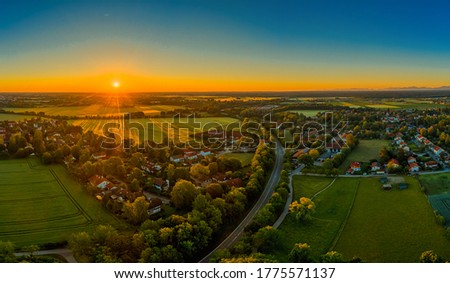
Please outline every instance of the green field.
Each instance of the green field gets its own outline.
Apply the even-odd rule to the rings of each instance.
[[[47,166],[41,165],[35,157],[27,159],[0,161],[0,240],[14,242],[18,247],[33,244],[41,244],[64,241],[73,232],[90,230],[95,224],[110,224],[117,227],[123,227],[123,223],[101,207],[95,199],[84,191],[81,185],[71,178],[63,167],[58,165]]]
[[[281,236],[280,245],[274,253],[274,255],[280,262],[287,262],[289,253],[295,243],[308,243],[311,247],[313,255],[317,257],[322,254],[327,252],[329,248],[332,244],[349,211],[357,189],[359,180],[354,178],[342,178],[336,180],[332,186],[318,195],[314,200],[316,207],[316,211],[311,222],[307,223],[300,223],[296,222],[295,217],[289,214],[279,228]],[[310,197],[327,186],[333,179],[331,178],[300,176],[295,176],[293,180],[294,188],[294,199],[304,196]]]
[[[413,177],[405,177],[410,188],[403,190],[384,191],[380,189],[380,183],[378,178],[361,178],[353,209],[334,250],[341,253],[347,258],[357,256],[368,262],[417,262],[421,253],[427,250],[433,250],[438,254],[448,259],[450,258],[450,241],[445,238],[444,228],[437,224],[433,211],[420,189],[419,183]]]
[[[179,122],[174,122],[173,118],[150,118],[132,119],[129,121],[125,121],[121,119],[115,119],[109,120],[105,119],[99,120],[100,119],[74,120],[70,122],[75,125],[81,125],[86,132],[90,130],[99,135],[103,135],[103,128],[106,123],[116,123],[118,127],[114,126],[111,128],[125,128],[125,133],[121,133],[121,136],[130,137],[137,141],[151,140],[157,142],[161,142],[164,138],[168,138],[172,140],[184,142],[192,139],[192,135],[204,131],[215,128],[222,132],[230,124],[240,122],[236,119],[228,117],[209,117],[207,118],[195,118],[195,121],[184,118],[181,118]]]
[[[388,141],[384,140],[360,140],[358,146],[354,149],[352,151],[347,157],[345,161],[343,162],[339,168],[342,173],[346,171],[349,167],[351,163],[355,161],[362,162],[368,162],[373,159],[379,159],[379,152],[382,147],[388,145]]]
[[[444,173],[440,174],[434,174],[420,175],[419,178],[421,184],[424,188],[427,195],[429,195],[450,194],[450,173]]]
[[[27,119],[31,119],[32,118],[36,116],[26,115],[11,114],[7,113],[0,113],[0,121],[19,121]]]
[[[449,181],[450,177],[450,173],[441,173],[443,174],[438,174],[420,175],[419,178],[420,182],[424,189],[426,194],[428,195],[428,199],[433,208],[439,212],[446,220],[447,227],[450,226],[450,183]]]
[[[87,106],[66,106],[60,107],[56,106],[48,107],[22,108],[5,108],[5,110],[12,111],[17,113],[34,112],[43,112],[47,115],[51,115],[54,116],[58,115],[63,116],[77,116],[81,117],[90,116],[108,116],[119,115],[131,112],[137,112],[141,111],[148,115],[159,115],[161,111],[172,111],[176,108],[183,108],[178,106],[166,105],[140,105],[124,107],[117,107],[116,105],[110,104],[107,106],[100,104],[95,104]]]
[[[315,116],[320,112],[324,112],[328,110],[290,110],[287,112],[302,114],[306,116],[306,117],[310,117]]]
[[[222,155],[225,157],[230,158],[234,158],[239,159],[243,167],[250,165],[252,161],[254,154],[255,153],[227,153]]]

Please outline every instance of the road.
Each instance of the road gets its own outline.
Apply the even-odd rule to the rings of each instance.
[[[202,259],[198,262],[204,263],[209,262],[210,257],[218,250],[222,249],[229,248],[234,244],[242,237],[245,227],[252,221],[255,216],[263,206],[267,203],[271,196],[275,187],[276,187],[280,180],[280,177],[283,166],[284,149],[279,142],[277,142],[275,152],[275,158],[276,158],[272,173],[260,197],[256,203],[247,215],[229,236],[222,242],[212,251]]]
[[[65,258],[68,263],[75,263],[77,262],[73,256],[71,251],[69,249],[63,248],[63,249],[43,250],[34,252],[33,255],[43,255],[56,254],[61,256]],[[19,253],[15,253],[16,256],[20,256],[29,255],[31,254],[26,252],[21,252]]]

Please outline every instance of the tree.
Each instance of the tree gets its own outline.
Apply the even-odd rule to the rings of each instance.
[[[295,214],[295,216],[296,220],[300,222],[303,221],[307,221],[312,219],[312,215],[315,211],[315,206],[314,202],[311,201],[311,199],[305,197],[301,197],[299,201],[295,201],[290,204],[289,209],[290,212]]]
[[[175,207],[179,209],[190,209],[194,200],[198,194],[199,193],[196,187],[189,181],[183,180],[179,180],[175,185],[171,193],[171,200]]]
[[[138,192],[140,189],[140,184],[138,180],[137,179],[133,179],[129,186],[130,191],[134,192]]]
[[[261,228],[254,234],[252,238],[253,242],[253,245],[255,249],[261,252],[270,252],[274,250],[279,244],[279,238],[280,240],[279,234],[277,230],[270,226],[266,226],[266,227]]]
[[[312,157],[313,161],[314,160],[318,158],[320,154],[318,150],[314,149],[311,149],[308,154],[308,155]]]
[[[47,165],[52,163],[53,159],[51,154],[48,152],[44,152],[42,156],[42,162]]]
[[[124,213],[124,215],[129,221],[131,223],[135,225],[139,225],[145,221],[148,217],[148,213],[147,211],[149,207],[149,203],[146,199],[145,196],[143,196],[136,198],[132,203],[128,201],[124,203],[123,209]]]
[[[207,179],[210,173],[209,168],[206,166],[201,165],[203,164],[198,163],[191,167],[190,172],[191,176],[201,181],[203,181]]]
[[[344,263],[345,261],[343,255],[335,251],[331,251],[321,256],[321,262],[324,263]]]
[[[90,236],[87,232],[80,232],[72,235],[68,241],[70,249],[71,249],[73,254],[78,261],[81,262],[90,262],[93,250],[93,242]]]
[[[427,251],[424,251],[421,255],[419,259],[421,263],[442,263],[443,261],[443,259],[431,250]]]
[[[14,245],[12,242],[6,241],[0,241],[0,263],[12,263],[17,261],[16,258],[16,256],[14,254]]]
[[[306,154],[303,154],[298,157],[298,161],[303,164],[307,167],[311,167],[314,163],[314,161],[312,157],[310,155]]]
[[[309,245],[305,243],[296,243],[288,256],[289,261],[293,263],[307,263],[312,262],[311,254]]]
[[[86,161],[82,166],[82,168],[81,168],[86,178],[89,178],[95,175],[95,169],[93,165],[90,161]]]
[[[222,187],[219,183],[212,183],[208,185],[207,185],[205,189],[205,193],[209,194],[210,195],[212,199],[220,197],[223,195],[224,191]]]
[[[218,173],[218,163],[216,162],[212,162],[208,164],[208,168],[210,172],[210,175],[213,176]]]

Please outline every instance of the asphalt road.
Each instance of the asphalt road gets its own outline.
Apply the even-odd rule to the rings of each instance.
[[[271,196],[275,187],[276,187],[280,180],[280,177],[283,166],[284,149],[278,141],[275,151],[275,156],[276,158],[272,173],[265,187],[263,192],[260,197],[256,203],[252,208],[247,215],[242,221],[228,237],[222,242],[212,251],[202,259],[198,262],[204,263],[209,262],[210,257],[218,250],[222,249],[229,248],[233,245],[242,237],[245,227],[252,221],[255,216],[263,206],[267,203]]]
[[[63,249],[43,250],[34,252],[33,255],[42,255],[57,254],[65,258],[68,263],[75,263],[77,262],[73,256],[71,251],[69,249],[63,248]],[[21,252],[19,253],[15,253],[16,256],[30,255],[30,253],[25,252]]]

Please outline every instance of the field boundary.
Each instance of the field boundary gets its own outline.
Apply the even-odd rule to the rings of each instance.
[[[360,179],[358,179],[357,189],[355,191],[353,199],[347,214],[338,231],[338,232],[332,242],[330,247],[328,251],[333,251],[335,248],[340,238],[345,227],[352,212],[359,188],[360,184]]]
[[[89,214],[84,210],[70,193],[63,183],[59,178],[52,168],[49,169],[49,170],[65,193],[70,200],[75,206],[82,214],[85,217],[89,224],[92,223],[93,220]]]
[[[332,181],[324,188],[318,192],[314,194],[311,198],[311,200],[312,200],[318,196],[320,194],[328,189],[333,185],[337,178],[334,178],[333,181]]]

